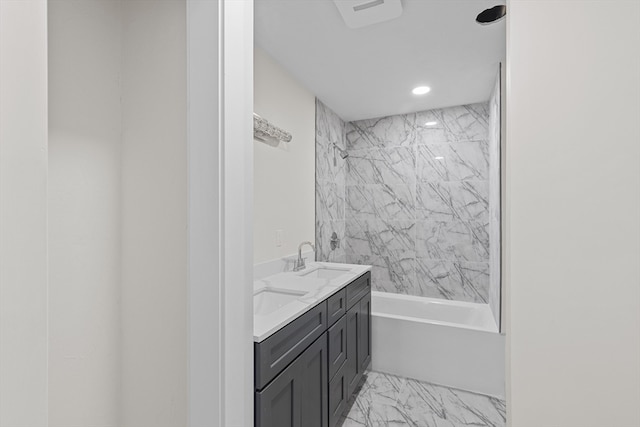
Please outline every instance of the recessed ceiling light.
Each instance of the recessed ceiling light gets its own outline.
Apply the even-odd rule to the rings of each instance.
[[[421,86],[414,88],[412,91],[413,94],[418,95],[422,95],[427,93],[431,90],[430,87],[426,86]]]
[[[430,122],[426,122],[425,125],[426,126],[433,126],[437,125],[437,122],[435,121],[428,121]]]

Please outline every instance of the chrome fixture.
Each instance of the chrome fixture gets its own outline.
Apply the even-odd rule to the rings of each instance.
[[[330,246],[331,250],[335,250],[335,249],[340,247],[340,240],[338,237],[336,232],[334,231],[331,236],[330,239]]]
[[[345,150],[341,148],[334,142],[333,144],[334,150],[338,150],[342,159],[347,159],[345,158],[349,157],[349,153]]]
[[[293,271],[296,272],[302,270],[306,268],[305,260],[302,256],[302,248],[304,245],[308,245],[313,249],[311,250],[315,251],[315,247],[312,243],[308,241],[304,241],[299,245],[298,250],[298,258],[295,263],[294,266]]]
[[[333,154],[334,166],[337,166],[336,155],[336,150],[340,153],[340,157],[345,160],[348,156],[349,158],[349,153],[345,150],[341,148],[336,144],[338,143],[333,142],[332,144],[334,151],[333,149]]]
[[[253,114],[254,132],[254,138],[271,146],[277,146],[281,141],[286,142],[290,142],[292,138],[292,135],[282,129],[275,126],[267,120],[255,113]]]

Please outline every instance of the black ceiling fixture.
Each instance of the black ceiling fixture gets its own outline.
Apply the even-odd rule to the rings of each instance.
[[[475,21],[482,25],[487,25],[496,22],[502,18],[506,15],[506,5],[498,5],[491,8],[485,10],[478,14]]]

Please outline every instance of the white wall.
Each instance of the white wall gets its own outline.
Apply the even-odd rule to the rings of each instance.
[[[133,0],[124,2],[123,59],[122,238],[122,427],[174,427],[187,425],[187,155],[186,130],[186,4],[184,0],[154,2]]]
[[[196,0],[208,12],[186,39],[186,1],[54,2],[51,17],[51,154],[47,154],[47,1],[1,1],[0,6],[0,262],[0,375],[0,427],[47,427],[49,408],[52,425],[184,426],[211,425],[211,417],[227,420],[226,425],[246,425],[252,418],[252,327],[250,290],[252,261],[251,216],[251,150],[236,144],[238,138],[250,145],[252,6],[230,0],[225,2],[227,75],[234,85],[223,82],[230,99],[227,106],[239,106],[226,120],[228,156],[224,161],[229,189],[240,188],[240,192],[226,191],[223,198],[192,181],[190,189],[198,192],[199,202],[188,207],[196,218],[207,212],[203,204],[226,202],[225,242],[210,239],[187,254],[187,203],[186,70],[190,61],[218,69],[220,59],[215,49],[203,53],[204,48],[218,45],[215,36],[203,42],[202,33],[218,33],[217,3]],[[194,313],[200,341],[207,329],[223,331],[224,337],[212,333],[206,346],[224,357],[212,366],[194,368],[194,377],[208,369],[224,380],[209,387],[222,399],[206,421],[197,415],[187,420],[187,255],[202,261],[210,251],[209,244],[224,245],[232,263],[224,277],[226,290],[210,279],[201,286],[219,290],[228,300],[203,302],[198,309],[209,308],[207,324]],[[219,101],[215,95],[203,105],[191,105],[189,111],[199,118]],[[47,248],[51,256],[51,313],[47,313]],[[209,129],[205,134],[208,155],[219,148]],[[215,158],[208,160],[207,177],[219,174],[220,170]],[[49,376],[47,372],[47,317],[51,323]],[[121,315],[122,351],[112,322]],[[199,402],[216,397],[194,387]],[[227,327],[221,328],[219,308],[226,309]],[[122,305],[115,301],[114,283],[121,289]],[[187,58],[188,42],[200,48]],[[50,214],[50,242],[47,246],[47,208]],[[220,225],[214,218],[204,225],[209,230]],[[215,74],[208,82],[217,88],[218,78]],[[48,159],[51,164],[51,179],[47,182]],[[240,183],[234,173],[248,177]],[[123,408],[121,418],[115,404]],[[47,199],[47,183],[52,191]],[[120,265],[122,286],[118,283]]]
[[[254,139],[254,262],[258,263],[274,259],[297,252],[298,245],[303,241],[315,241],[315,96],[295,80],[263,50],[256,46],[254,53],[254,111],[274,124],[290,132],[294,136],[290,143],[283,143],[278,147],[273,147]],[[276,230],[283,230],[283,241],[281,246],[276,245]]]
[[[221,51],[219,47],[222,27],[211,24],[219,22],[222,4],[207,0],[187,0],[187,50],[188,60],[187,95],[189,107],[187,116],[188,128],[188,159],[189,247],[188,336],[189,342],[188,359],[188,409],[189,427],[206,427],[221,424],[224,393],[222,391],[221,352],[219,347],[222,337],[220,314],[223,304],[219,282],[221,263],[220,198],[220,162],[219,143],[221,124],[219,59]]]
[[[49,232],[49,425],[53,427],[86,426],[98,427],[119,425],[120,367],[120,254],[121,90],[120,86],[122,9],[119,1],[51,1],[49,5]]]
[[[187,230],[186,101],[186,1],[150,2],[134,1],[52,2],[50,39],[51,123],[50,131],[51,163],[49,212],[50,220],[51,285],[50,302],[50,422],[52,426],[178,426],[187,424],[187,311],[186,234]]]
[[[512,1],[508,3],[507,168],[507,199],[509,264],[507,332],[510,387],[507,404],[512,427],[590,427],[603,426],[632,427],[640,425],[640,123],[640,1],[554,1],[551,10],[545,1]]]
[[[223,421],[221,425],[227,427],[241,427],[253,425],[254,371],[253,344],[253,259],[252,255],[253,235],[251,224],[253,211],[253,153],[251,138],[252,134],[253,82],[253,1],[223,0],[223,65],[221,83],[224,88],[222,99],[224,124],[218,144],[222,147],[221,173],[223,177],[221,204],[222,237],[220,242],[222,246],[221,274],[219,284],[224,301],[221,313],[223,340],[220,345],[222,357],[223,399],[222,403]]]
[[[47,427],[47,226],[46,222],[47,176],[47,3],[43,1],[4,1],[0,2],[0,427]]]

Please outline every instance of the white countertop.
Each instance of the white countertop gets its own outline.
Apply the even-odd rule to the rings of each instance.
[[[259,279],[254,281],[254,296],[264,291],[273,290],[284,292],[301,293],[296,299],[267,314],[261,315],[254,313],[254,342],[260,342],[267,338],[323,300],[329,297],[366,272],[371,270],[371,266],[363,265],[317,262],[312,262],[303,270],[296,272],[283,272]],[[322,268],[334,270],[343,270],[337,272],[337,277],[331,279],[304,277],[307,275],[312,276],[315,271]],[[256,308],[256,302],[254,298],[254,311]]]

